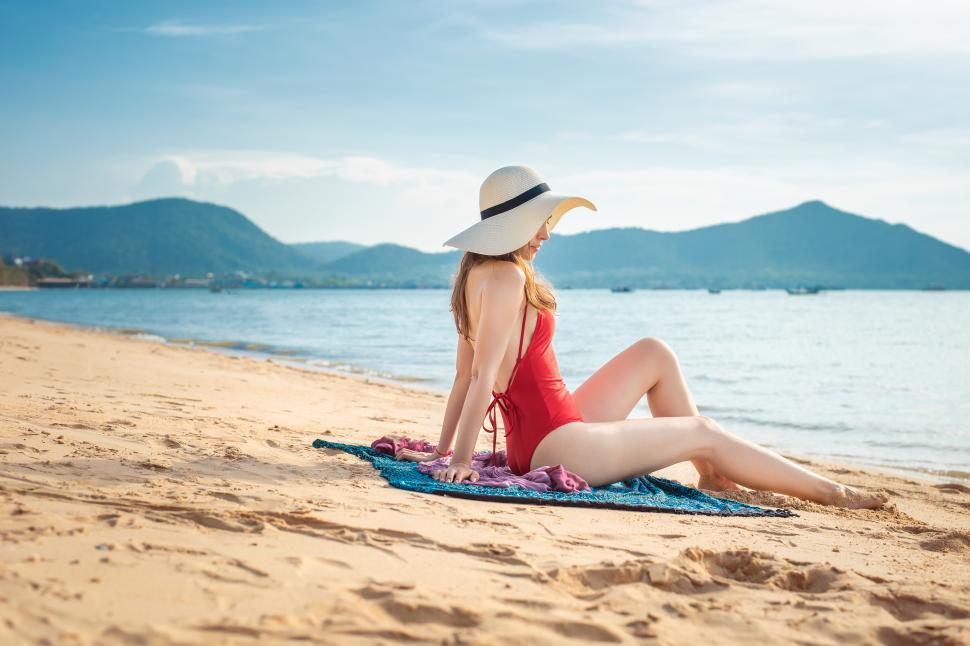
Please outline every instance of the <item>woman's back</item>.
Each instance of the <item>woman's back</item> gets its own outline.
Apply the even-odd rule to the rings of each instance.
[[[472,348],[477,351],[478,323],[480,316],[483,295],[488,288],[490,280],[495,280],[495,271],[508,271],[510,266],[522,274],[519,267],[507,261],[487,261],[472,268],[469,272],[464,295],[469,317],[469,332]],[[507,389],[518,352],[520,334],[510,334],[496,378],[496,383],[492,385],[492,391],[503,392]],[[518,314],[514,320],[509,322],[510,328],[518,332],[522,327],[523,310],[526,315],[524,337],[522,343],[523,348],[528,347],[538,325],[538,311],[532,307],[524,308],[525,293],[518,307]]]

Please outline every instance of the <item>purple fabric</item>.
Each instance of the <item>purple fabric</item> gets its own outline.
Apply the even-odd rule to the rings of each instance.
[[[520,476],[513,473],[508,467],[506,451],[502,450],[495,453],[495,464],[490,464],[492,453],[487,451],[481,451],[474,454],[472,461],[472,469],[480,474],[477,482],[465,481],[466,484],[493,487],[507,487],[518,486],[529,490],[542,492],[555,491],[566,493],[591,490],[588,483],[579,476],[566,470],[562,465],[540,467]],[[436,446],[423,440],[413,440],[407,437],[398,438],[382,437],[370,446],[377,451],[394,456],[401,447],[424,452],[433,452]],[[436,470],[446,468],[450,462],[450,457],[444,457],[431,461],[418,463],[418,470],[422,473],[429,475]]]
[[[370,447],[377,451],[394,456],[400,449],[405,448],[417,451],[429,453],[434,451],[436,446],[424,440],[413,440],[407,437],[403,437],[395,439],[388,436],[384,436],[373,442]]]

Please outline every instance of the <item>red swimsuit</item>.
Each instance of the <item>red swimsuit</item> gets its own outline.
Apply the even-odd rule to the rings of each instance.
[[[526,299],[517,357],[505,393],[492,392],[493,399],[486,410],[486,420],[491,423],[491,429],[482,424],[484,430],[493,434],[493,455],[496,447],[497,432],[496,407],[501,410],[505,428],[506,445],[509,466],[513,473],[521,475],[531,470],[531,460],[536,447],[545,436],[566,423],[583,420],[578,406],[563,381],[551,343],[555,327],[555,317],[548,311],[537,309],[537,323],[525,355],[521,354],[528,303]]]

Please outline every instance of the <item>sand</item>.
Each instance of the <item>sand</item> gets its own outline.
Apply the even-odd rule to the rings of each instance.
[[[797,508],[799,518],[723,518],[480,502],[411,493],[389,487],[368,464],[346,454],[310,448],[314,437],[365,444],[386,433],[437,439],[445,395],[191,347],[169,345],[108,332],[1,315],[0,334],[0,643],[177,643],[305,640],[336,644],[386,642],[552,643],[637,642],[968,643],[970,635],[970,488],[798,458],[803,464],[856,487],[889,489],[892,504],[884,510],[838,510],[779,496],[751,494],[751,501]],[[657,474],[696,484],[694,469],[686,462]]]

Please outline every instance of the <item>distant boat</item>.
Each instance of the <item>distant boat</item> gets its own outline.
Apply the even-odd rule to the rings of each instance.
[[[219,285],[210,284],[209,289],[210,292],[214,293],[218,293],[222,291],[222,287],[218,286]]]
[[[787,293],[790,295],[802,295],[819,294],[820,288],[818,287],[798,287],[794,288],[786,288]]]
[[[611,292],[618,293],[626,293],[631,292],[634,290],[633,289],[627,286],[622,286],[618,287],[613,287],[611,288]]]
[[[713,294],[719,294],[721,293],[721,289],[717,288],[708,288],[708,293]]]

